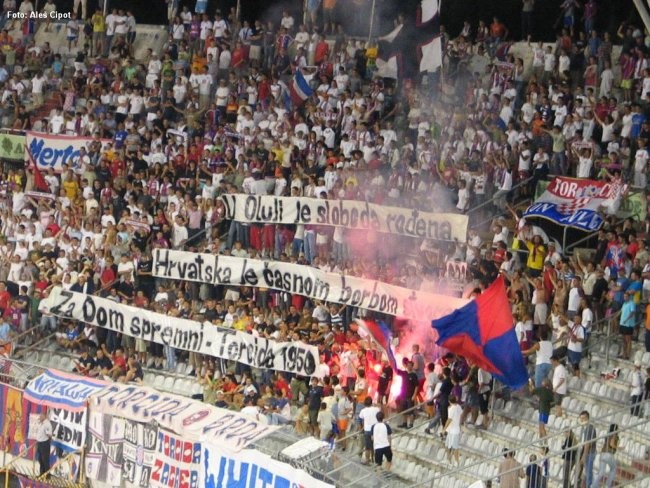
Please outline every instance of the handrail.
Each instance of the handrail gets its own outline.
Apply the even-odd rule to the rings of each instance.
[[[29,346],[16,352],[17,353],[13,356],[16,357],[16,358],[23,355],[27,352],[28,352],[32,350],[37,346],[55,336],[57,334],[53,333],[51,334],[46,336],[40,339],[40,340]]]
[[[30,328],[13,337],[10,337],[9,341],[11,342],[16,341],[39,329],[39,325],[35,325]]]
[[[557,432],[542,439],[537,439],[515,448],[506,448],[499,454],[483,458],[478,461],[468,465],[458,467],[455,469],[421,482],[411,485],[412,488],[423,486],[429,483],[433,486],[433,482],[440,479],[440,476],[446,476],[456,473],[461,473],[470,468],[476,467],[483,464],[487,461],[493,461],[499,459],[504,455],[508,453],[513,453],[518,450],[527,449],[534,446],[538,446],[543,442],[549,445],[548,441],[565,435],[577,426],[573,425]],[[612,411],[598,417],[590,418],[590,423],[594,424],[610,417],[620,415],[624,412],[629,412],[632,405],[628,404],[617,410]],[[638,422],[623,429],[619,429],[619,433],[631,430],[641,425],[647,424],[647,420],[642,419]],[[638,404],[643,404],[647,400],[641,400]],[[597,440],[607,436],[606,435],[597,437]],[[551,455],[541,459],[551,459]],[[577,444],[578,447],[584,444]]]
[[[10,471],[12,470],[14,463],[20,459],[25,458],[28,454],[30,450],[34,448],[35,444],[30,447],[28,443],[24,449],[20,451],[18,455],[11,460],[7,465],[2,468],[2,470],[5,474],[5,479],[4,488],[9,488]]]
[[[392,420],[400,416],[413,412],[422,408],[422,404],[418,404],[403,411],[395,413],[383,421],[387,423]],[[347,441],[351,439],[355,438],[363,434],[365,430],[361,429],[350,434],[335,441],[337,444],[343,441]]]
[[[494,202],[495,199],[494,196],[492,198],[475,206],[467,211],[466,214],[469,215],[473,212],[489,204]],[[533,176],[519,182],[513,186],[512,187],[509,191],[513,191],[522,186],[523,186],[533,180]]]
[[[76,455],[83,456],[83,448],[78,451],[74,451],[61,458],[58,458],[54,464],[44,473],[35,478],[38,481],[45,481],[54,471],[58,466],[64,462],[68,462],[68,461],[72,456]],[[83,468],[83,464],[80,465],[80,472]],[[75,482],[71,480],[72,483],[76,483]]]
[[[567,245],[564,249],[564,253],[568,255],[568,250],[577,247],[578,245],[591,239],[596,235],[598,234],[598,230],[596,231],[591,233],[573,242],[569,245]],[[625,221],[627,219],[621,218],[615,222],[615,226]]]

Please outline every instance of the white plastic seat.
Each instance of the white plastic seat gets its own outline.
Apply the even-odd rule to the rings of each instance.
[[[168,392],[172,392],[173,390],[174,382],[174,378],[169,376],[166,376],[164,380],[162,387],[163,390]]]
[[[418,446],[416,438],[410,438],[408,442],[408,444],[406,450],[411,453],[416,451]]]
[[[178,374],[184,374],[186,366],[186,363],[182,362],[178,362],[176,366],[175,371]]]

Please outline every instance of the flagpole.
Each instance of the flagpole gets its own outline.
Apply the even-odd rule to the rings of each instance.
[[[376,4],[376,0],[373,0],[372,3],[370,20],[369,24],[368,41],[369,43],[372,37],[374,27],[374,23]]]

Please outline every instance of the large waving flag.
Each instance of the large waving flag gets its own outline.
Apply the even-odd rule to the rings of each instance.
[[[420,72],[433,72],[442,66],[442,49],[440,33],[440,0],[421,0],[419,8],[410,18],[406,18],[403,24],[399,25],[388,34],[379,38],[379,58],[377,62],[380,75],[387,74],[390,78],[396,70],[399,78],[412,79]]]
[[[295,107],[299,107],[308,99],[313,95],[313,91],[308,82],[305,78],[301,71],[297,69],[289,89],[290,97],[292,102]]]
[[[380,321],[376,322],[368,320],[355,319],[355,321],[359,327],[369,334],[373,340],[385,353],[393,369],[397,370],[397,363],[391,346],[392,334],[390,330],[386,324]]]
[[[474,300],[450,314],[432,322],[432,327],[440,334],[437,344],[465,358],[490,373],[510,388],[517,389],[527,384],[528,377],[514,329],[514,322],[507,296],[503,278],[499,277],[496,281]]]
[[[44,177],[32,155],[29,148],[25,145],[25,150],[31,166],[34,172],[34,185],[37,190],[43,192],[50,192],[49,186]]]

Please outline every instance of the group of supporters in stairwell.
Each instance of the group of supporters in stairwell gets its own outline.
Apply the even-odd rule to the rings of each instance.
[[[630,24],[608,33],[566,24],[550,49],[531,42],[532,67],[508,54],[508,30],[500,21],[465,27],[455,39],[442,30],[446,64],[456,71],[455,93],[410,83],[396,84],[376,76],[377,45],[358,43],[337,26],[318,24],[319,14],[303,27],[289,14],[248,24],[218,12],[208,15],[201,1],[196,11],[171,12],[171,39],[162,52],[147,51],[141,59],[133,58],[133,36],[123,31],[126,13],[93,14],[79,35],[85,41],[73,47],[74,71],[64,70],[64,59],[48,45],[36,45],[31,34],[13,40],[8,23],[0,36],[0,117],[13,129],[110,139],[108,144],[93,143],[75,160],[42,172],[48,190],[34,195],[36,175],[32,169],[3,164],[0,308],[3,312],[0,340],[3,345],[31,325],[38,325],[43,335],[56,330],[59,346],[80,353],[77,371],[126,381],[142,381],[144,368],[176,370],[179,359],[186,360],[204,389],[203,400],[296,426],[295,430],[327,438],[343,437],[354,427],[370,433],[364,446],[391,460],[388,426],[372,437],[377,415],[359,414],[388,394],[394,375],[402,378],[397,405],[406,410],[419,401],[443,433],[452,459],[457,459],[463,427],[481,418],[480,427],[489,428],[488,401],[494,383],[488,374],[460,358],[431,350],[415,351],[395,372],[357,332],[352,319],[374,315],[366,311],[259,288],[211,286],[152,278],[151,249],[169,248],[284,261],[434,292],[452,261],[468,263],[463,280],[481,290],[502,273],[507,279],[517,335],[524,355],[532,358],[533,392],[540,397],[540,434],[552,405],[560,415],[570,373],[578,377],[593,326],[609,315],[618,318],[622,359],[631,359],[632,341],[644,336],[650,352],[650,324],[641,326],[650,280],[650,261],[645,241],[647,222],[608,220],[599,234],[596,252],[565,256],[540,228],[523,220],[510,204],[532,196],[535,183],[551,174],[622,181],[645,192],[648,156],[650,75],[643,32]],[[112,300],[175,316],[202,320],[280,341],[298,339],[318,346],[322,365],[312,379],[225,363],[38,313],[38,304],[53,286],[104,296]],[[466,242],[437,242],[330,226],[272,225],[228,221],[218,196],[231,193],[357,200],[431,211],[466,212],[480,203],[491,202],[470,216],[475,223],[496,211],[492,236],[470,227]],[[649,389],[646,365],[630,363],[632,413],[643,416]],[[298,107],[287,97],[295,69],[300,68],[315,94]],[[463,76],[463,65],[484,66],[478,76]],[[45,94],[54,94],[54,108],[43,113]],[[620,57],[612,58],[614,40],[623,46]],[[401,427],[412,427],[413,415],[407,415]],[[530,177],[531,181],[513,191],[513,185]]]

